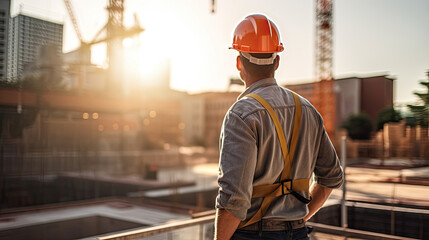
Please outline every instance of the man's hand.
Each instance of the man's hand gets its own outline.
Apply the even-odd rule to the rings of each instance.
[[[321,208],[330,195],[332,191],[333,190],[323,186],[316,184],[315,185],[310,192],[312,198],[311,202],[308,205],[309,212],[307,216],[304,217],[304,220],[307,221]]]
[[[223,209],[217,209],[216,213],[215,226],[215,234],[214,239],[217,240],[229,240],[232,236],[237,228],[240,222],[240,220],[225,210]]]

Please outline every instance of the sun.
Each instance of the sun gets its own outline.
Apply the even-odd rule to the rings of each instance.
[[[169,71],[168,66],[166,66],[166,62],[168,62],[170,58],[169,52],[167,48],[162,43],[159,38],[156,37],[156,34],[151,34],[153,33],[149,31],[142,33],[139,37],[139,41],[141,46],[139,50],[139,71],[142,78],[143,84],[148,84],[147,81],[151,81],[151,79],[156,78],[163,74],[165,71]]]

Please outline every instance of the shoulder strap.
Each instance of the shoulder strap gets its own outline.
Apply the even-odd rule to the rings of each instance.
[[[308,191],[309,187],[309,179],[300,179],[292,180],[291,171],[291,166],[297,143],[301,123],[302,111],[301,103],[298,95],[292,92],[295,104],[294,123],[290,147],[290,152],[288,149],[284,132],[277,115],[273,109],[267,101],[257,94],[252,93],[245,96],[253,98],[256,100],[267,110],[274,123],[281,146],[284,162],[284,167],[281,174],[280,183],[276,183],[267,185],[257,186],[253,188],[253,193],[252,198],[260,197],[264,198],[260,208],[252,217],[248,222],[241,222],[239,228],[247,226],[256,222],[260,221],[265,214],[274,198],[280,196],[291,193],[301,201],[307,204],[309,201],[294,191]]]
[[[294,99],[295,105],[294,122],[290,147],[290,152],[289,152],[286,141],[284,132],[280,122],[277,115],[273,109],[267,101],[257,94],[252,93],[245,96],[253,98],[256,100],[267,110],[270,116],[274,123],[278,137],[280,142],[283,155],[283,158],[285,162],[281,177],[282,182],[284,180],[291,179],[290,169],[294,155],[298,138],[301,122],[302,112],[302,108],[300,100],[298,95],[292,92]]]
[[[253,98],[256,100],[267,110],[272,120],[273,120],[281,147],[283,155],[283,157],[285,161],[285,167],[283,170],[283,172],[287,171],[286,166],[287,162],[291,162],[288,160],[286,163],[286,159],[289,158],[289,153],[285,137],[284,132],[277,115],[273,109],[267,101],[260,96],[254,93],[252,93],[245,96]]]

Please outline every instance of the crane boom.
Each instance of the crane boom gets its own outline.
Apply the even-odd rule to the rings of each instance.
[[[67,11],[71,20],[76,34],[81,43],[83,43],[84,42],[82,36],[82,35],[79,28],[76,17],[75,18],[71,3],[69,0],[64,0],[64,3],[67,9]]]

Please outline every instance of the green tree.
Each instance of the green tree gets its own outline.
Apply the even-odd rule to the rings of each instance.
[[[399,111],[395,110],[393,107],[390,107],[383,109],[377,113],[377,130],[379,130],[383,129],[384,124],[390,122],[400,122],[402,119],[402,117]]]
[[[366,140],[370,138],[372,129],[372,124],[371,119],[368,114],[363,113],[359,113],[357,114],[353,114],[349,116],[347,120],[343,123],[343,128],[347,129],[348,135],[351,139],[362,140]]]
[[[419,99],[419,104],[413,105],[408,105],[409,110],[411,111],[414,116],[415,122],[415,124],[420,125],[426,127],[428,127],[429,123],[429,69],[427,72],[427,79],[419,82],[425,89],[423,92],[414,92],[414,96],[415,94]]]

